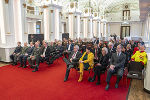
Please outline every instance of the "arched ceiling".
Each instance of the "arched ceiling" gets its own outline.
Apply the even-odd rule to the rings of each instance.
[[[78,3],[78,8],[80,11],[84,11],[85,8],[90,6],[93,10],[93,11],[100,12],[102,14],[104,14],[104,12],[107,13],[109,13],[117,11],[121,8],[123,8],[123,5],[127,4],[131,6],[129,7],[133,9],[138,9],[139,11],[139,0],[56,0],[54,1],[58,1],[61,6],[62,4],[63,12],[67,12],[67,10],[69,7],[69,3],[72,2],[77,1]],[[37,6],[42,5],[42,4],[47,2],[51,2],[53,0],[25,0],[28,2],[32,2],[32,4]]]

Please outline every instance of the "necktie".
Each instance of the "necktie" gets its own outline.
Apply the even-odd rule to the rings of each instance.
[[[97,60],[97,48],[95,51],[95,57]]]
[[[72,57],[72,59],[74,59],[76,54],[75,52]]]

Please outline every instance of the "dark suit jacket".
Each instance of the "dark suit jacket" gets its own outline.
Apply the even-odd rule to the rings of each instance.
[[[17,53],[16,54],[21,52],[22,50],[22,46],[17,46],[14,51],[13,53]]]
[[[116,69],[117,68],[124,68],[125,61],[126,59],[126,55],[123,53],[122,52],[118,58],[117,53],[118,52],[114,53],[113,53],[110,61],[110,65],[114,65]]]
[[[98,60],[100,58],[101,54],[100,48],[99,50],[97,47],[97,54]],[[94,55],[95,57],[95,49],[93,49],[92,52]]]
[[[28,47],[27,52],[28,55],[31,55],[34,49],[34,45],[33,47]]]
[[[94,43],[95,44],[99,44],[99,40],[95,40]]]
[[[105,56],[101,55],[99,59],[99,63],[104,67],[107,67],[109,63],[109,55],[107,53]]]
[[[112,54],[116,52],[116,49],[114,47],[112,50],[108,49],[108,54],[110,59],[112,55]]]
[[[45,57],[49,57],[50,55],[50,50],[49,46],[48,46],[45,52]],[[44,52],[45,47],[43,47],[42,49],[41,47],[40,54],[41,56]]]
[[[78,51],[76,55],[75,59],[72,60],[72,62],[78,62],[82,55],[81,52]],[[69,56],[69,61],[71,59],[74,53],[74,52],[73,50]]]
[[[71,52],[74,48],[74,45],[72,44],[71,43],[70,50]],[[66,47],[67,51],[69,47],[69,44],[67,44],[67,49]]]

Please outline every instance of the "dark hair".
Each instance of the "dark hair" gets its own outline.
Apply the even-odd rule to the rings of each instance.
[[[85,48],[91,51],[91,47],[90,47]]]

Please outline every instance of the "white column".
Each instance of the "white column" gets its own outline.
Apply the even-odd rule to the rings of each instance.
[[[76,25],[77,29],[77,38],[81,37],[80,36],[80,15],[77,15],[77,27]]]
[[[88,30],[87,32],[88,28],[87,30],[88,26],[88,20],[89,19],[85,18],[83,20],[83,27],[84,25],[83,29],[84,27],[83,32],[84,38],[87,38],[87,34]]]
[[[101,23],[99,19],[98,24],[98,37],[100,41],[101,38]]]
[[[60,33],[59,28],[60,28],[59,25],[60,21],[59,23],[59,9],[55,9],[55,39],[59,40],[59,31]]]
[[[108,23],[108,37],[110,37],[110,23]]]
[[[93,22],[91,17],[90,20],[90,37],[93,38]]]
[[[148,23],[148,27],[149,25],[148,30],[148,41],[150,41],[150,17],[148,17],[149,22]]]
[[[73,30],[74,28],[73,29],[74,25],[73,17],[74,17],[72,13],[69,13],[69,19],[68,17],[69,25],[69,38],[73,39],[73,36],[74,32]]]
[[[19,42],[17,41],[23,42],[23,34],[24,34],[23,30],[23,26],[21,25],[23,25],[22,20],[22,12],[21,11],[23,6],[22,5],[21,0],[13,0],[13,4],[14,18],[14,28],[15,38],[15,42]]]
[[[50,26],[49,14],[49,10],[50,9],[46,8],[44,10],[44,21],[43,19],[44,23],[44,40],[48,41],[50,36],[49,35],[50,29],[48,28],[50,28],[49,24]]]
[[[106,22],[104,22],[104,37],[108,36],[107,35],[107,34],[106,31],[107,33],[106,29],[107,31],[106,26]]]
[[[4,10],[4,0],[0,0],[0,31],[1,39],[1,43],[4,44],[6,43],[6,37],[5,36],[6,32],[5,27],[5,23]]]

